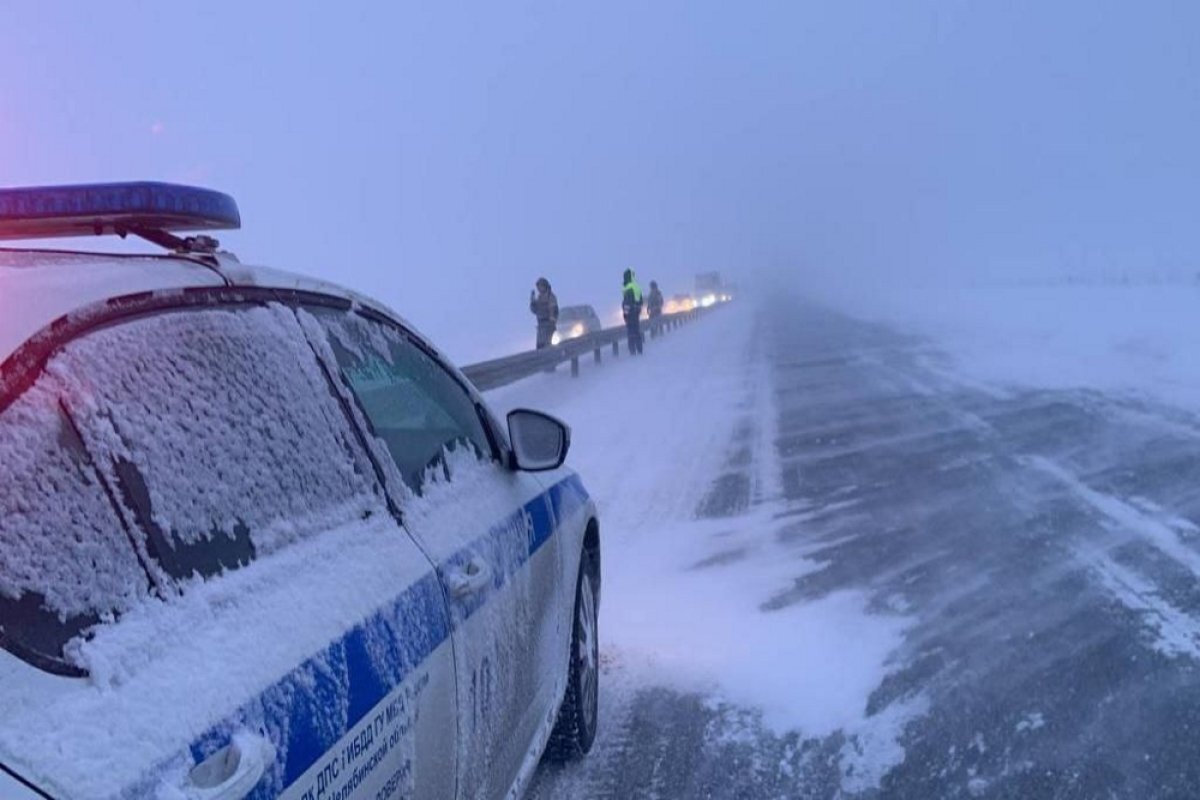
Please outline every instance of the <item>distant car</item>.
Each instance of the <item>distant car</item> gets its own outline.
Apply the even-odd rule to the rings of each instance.
[[[0,191],[0,238],[132,233],[169,248],[161,254],[125,255],[26,249],[0,249],[0,778],[0,798],[386,799],[501,798],[519,795],[544,751],[567,758],[589,751],[597,725],[600,546],[596,509],[578,477],[564,466],[570,429],[546,414],[518,409],[500,426],[475,388],[425,339],[385,306],[336,286],[280,271],[244,266],[207,236],[179,237],[177,231],[238,227],[238,209],[226,195],[187,187],[145,183]]]
[[[602,330],[603,326],[593,307],[589,305],[574,305],[560,308],[556,332],[552,335],[552,343],[556,344]]]
[[[664,305],[664,313],[670,314],[694,310],[693,309],[697,306],[694,300],[690,295],[684,294],[675,294]]]

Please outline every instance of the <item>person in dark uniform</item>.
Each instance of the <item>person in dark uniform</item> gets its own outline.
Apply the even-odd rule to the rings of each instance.
[[[664,302],[663,296],[656,281],[650,281],[650,290],[647,299],[648,316],[652,320],[656,319],[662,315]]]
[[[553,336],[556,330],[559,312],[557,300],[547,279],[541,276],[536,283],[536,293],[531,290],[529,307],[531,312],[535,315],[537,321],[536,348],[541,349],[551,346]]]
[[[640,329],[640,319],[643,303],[642,292],[631,269],[626,269],[623,276],[623,295],[622,310],[627,331],[629,353],[634,354],[642,354],[642,339]]]
[[[650,290],[647,296],[646,303],[650,325],[650,333],[652,339],[660,332],[656,326],[656,321],[662,316],[664,303],[663,296],[656,281],[650,281]]]

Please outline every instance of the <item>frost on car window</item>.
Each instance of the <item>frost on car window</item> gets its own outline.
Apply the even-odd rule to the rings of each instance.
[[[48,367],[69,385],[68,402],[88,444],[120,489],[121,499],[137,519],[158,564],[172,577],[210,574],[239,565],[297,539],[383,510],[372,472],[293,314],[281,305],[265,308],[191,310],[152,316],[101,330],[70,344]]]
[[[53,658],[61,656],[62,645],[83,627],[127,609],[148,590],[148,580],[114,510],[80,444],[60,410],[56,393],[47,388],[45,379],[25,393],[0,415],[0,584],[0,626],[4,634],[36,653]]]
[[[444,368],[395,329],[351,313],[314,308],[313,313],[326,333],[328,342],[344,378],[376,436],[384,442],[393,462],[410,488],[420,490],[430,469],[445,471],[445,453],[462,448],[481,458],[490,452],[490,444],[472,399]]]
[[[403,340],[398,332],[380,325],[369,324],[361,318],[351,313],[320,313],[322,324],[332,340],[341,348],[359,360],[367,359],[372,354],[382,359],[389,365],[394,363],[391,356],[391,347]]]

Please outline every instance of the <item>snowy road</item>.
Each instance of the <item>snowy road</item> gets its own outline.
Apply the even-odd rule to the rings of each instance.
[[[600,734],[593,754],[581,764],[542,767],[530,794],[535,798],[1055,797],[1194,797],[1200,794],[1200,525],[1200,420],[1179,411],[1081,390],[1002,390],[957,378],[931,344],[807,306],[776,301],[758,308],[744,302],[650,349],[643,361],[588,373],[579,382],[545,375],[497,395],[499,405],[539,401],[576,425],[575,462],[600,501],[605,540],[604,657],[607,663]]]

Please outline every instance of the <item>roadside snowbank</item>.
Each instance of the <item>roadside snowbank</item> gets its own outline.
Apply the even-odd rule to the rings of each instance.
[[[755,308],[747,300],[647,345],[645,357],[588,367],[576,381],[563,373],[538,376],[490,394],[497,412],[522,405],[543,408],[573,425],[572,463],[599,504],[604,582],[601,620],[603,655],[623,674],[610,676],[604,686],[626,693],[654,684],[703,693],[762,711],[764,722],[777,731],[799,730],[805,737],[864,729],[868,697],[887,673],[887,660],[903,633],[902,619],[868,614],[860,594],[844,593],[774,611],[763,610],[763,604],[802,575],[822,567],[777,544],[778,513],[783,507],[773,436],[775,420],[769,370],[755,344]],[[753,505],[740,516],[696,520],[696,509],[728,463],[731,445],[749,447]]]
[[[854,316],[891,325],[927,337],[952,358],[954,370],[968,377],[994,384],[1049,388],[1088,388],[1111,392],[1137,394],[1179,406],[1200,405],[1200,285],[1181,283],[1174,285],[933,286],[917,288],[883,288],[870,292],[825,292],[817,299]]]

